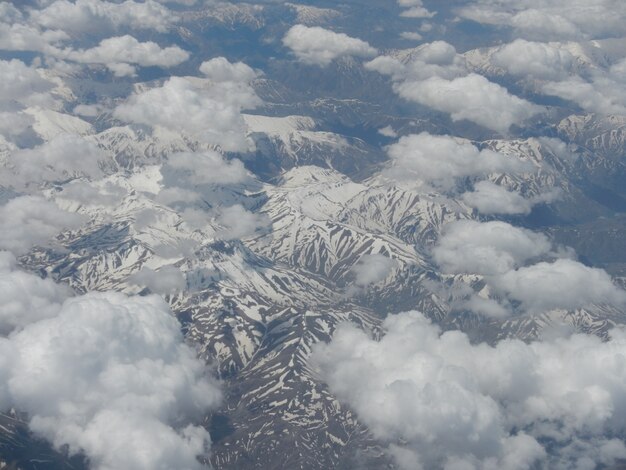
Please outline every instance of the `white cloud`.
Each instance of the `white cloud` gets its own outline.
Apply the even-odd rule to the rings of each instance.
[[[607,74],[599,73],[592,77],[591,82],[577,76],[560,81],[553,81],[545,83],[540,87],[540,91],[548,95],[556,96],[574,102],[586,111],[608,114],[626,114],[626,92],[619,78],[616,79]]]
[[[248,84],[237,82],[212,83],[208,85],[180,77],[172,77],[161,86],[133,94],[126,102],[119,105],[113,112],[116,117],[125,121],[157,127],[190,134],[202,140],[221,147],[228,151],[247,151],[251,145],[246,138],[246,126],[241,114],[242,109],[251,109],[260,104],[260,100]]]
[[[123,28],[140,29],[153,29],[159,32],[165,32],[176,17],[174,13],[162,5],[152,0],[141,2],[130,0],[119,2],[96,0],[77,0],[73,2],[66,0],[56,0],[40,10],[33,10],[30,15],[36,23],[48,29],[65,31],[73,33],[98,33],[103,34]]]
[[[109,181],[88,182],[81,180],[74,180],[63,185],[61,191],[54,194],[55,199],[59,202],[68,203],[76,203],[83,206],[92,207],[113,207],[120,203],[127,194],[128,190]]]
[[[553,0],[549,2],[541,0],[528,0],[521,2],[517,2],[494,0],[478,0],[456,10],[460,16],[482,23],[501,26],[508,25],[514,29],[516,34],[527,39],[539,40],[558,39],[587,39],[625,36],[626,28],[622,19],[626,14],[626,5],[620,0]]]
[[[5,358],[0,367],[3,378],[0,393],[4,407],[13,407],[28,413],[30,430],[53,443],[55,447],[68,446],[70,453],[84,452],[94,470],[130,469],[151,470],[178,468],[201,469],[197,456],[205,454],[210,441],[206,429],[183,423],[196,419],[220,401],[220,394],[216,384],[209,378],[203,365],[183,340],[179,325],[166,304],[158,297],[127,297],[120,294],[91,294],[66,300],[56,316],[31,323],[0,342]]]
[[[413,32],[408,31],[400,33],[400,36],[404,39],[415,41],[420,41],[424,38],[423,37],[422,35],[416,32]]]
[[[71,134],[59,134],[50,141],[31,149],[17,150],[10,155],[7,161],[11,174],[5,169],[5,176],[0,179],[4,184],[18,188],[32,183],[37,184],[44,182],[52,182],[79,176],[87,176],[93,178],[100,178],[103,174],[99,164],[107,159],[107,155],[93,143],[88,141],[77,135]]]
[[[411,18],[430,18],[434,17],[436,13],[429,10],[423,6],[422,0],[398,0],[398,4],[402,7],[407,9],[401,13],[401,16]]]
[[[13,255],[5,251],[0,251],[0,335],[4,336],[33,322],[46,318],[56,316],[60,310],[63,301],[71,295],[71,291],[66,287],[55,283],[49,279],[43,279],[35,275],[16,269],[16,261]]]
[[[220,209],[216,221],[221,227],[217,232],[217,237],[224,240],[229,240],[245,238],[258,234],[266,229],[270,226],[270,219],[266,215],[251,212],[246,210],[240,203],[229,207]]]
[[[312,361],[339,400],[351,407],[376,438],[388,443],[392,454],[402,469],[441,468],[448,470],[469,469],[497,469],[518,470],[534,468],[594,468],[599,464],[612,465],[616,458],[626,458],[626,447],[620,439],[624,437],[626,410],[626,373],[622,359],[626,352],[626,331],[613,329],[611,339],[605,342],[596,337],[581,335],[527,344],[518,340],[505,340],[494,346],[483,344],[473,345],[465,334],[457,331],[442,332],[417,311],[389,316],[384,323],[385,335],[377,341],[353,326],[345,325],[338,327],[330,344],[320,344],[314,349]]]
[[[182,152],[171,155],[161,169],[164,184],[168,186],[181,185],[201,185],[209,184],[218,185],[229,185],[243,183],[251,179],[242,162],[238,159],[226,160],[219,152],[207,151],[198,153]],[[190,188],[185,186],[185,190]]]
[[[67,50],[63,52],[62,57],[76,62],[90,64],[104,64],[118,76],[134,75],[134,68],[127,65],[132,64],[147,66],[171,67],[186,61],[189,57],[189,53],[176,46],[162,48],[157,44],[151,41],[141,42],[129,35],[113,37],[102,40],[98,46],[84,50]]]
[[[491,280],[492,284],[498,289],[505,292],[509,297],[522,303],[522,307],[528,311],[541,312],[556,309],[574,309],[589,306],[595,304],[606,304],[620,306],[626,305],[626,292],[615,285],[608,273],[601,269],[588,267],[576,261],[568,259],[559,259],[550,263],[544,262],[510,271]]]
[[[533,77],[537,79],[553,80],[566,77],[571,72],[575,62],[574,56],[567,50],[548,44],[536,42],[530,42],[522,39],[518,39],[502,47],[494,53],[491,59],[493,64],[504,69],[510,74],[521,77]]]
[[[180,270],[174,266],[164,266],[157,270],[146,267],[144,267],[139,271],[133,274],[129,277],[128,281],[141,287],[146,287],[151,291],[158,294],[169,294],[175,291],[180,291],[184,289],[186,285],[186,281],[185,277]]]
[[[378,129],[378,133],[383,136],[392,138],[396,138],[398,136],[396,132],[391,125],[389,125],[382,128]]]
[[[231,63],[224,57],[218,57],[202,63],[199,68],[200,72],[215,82],[234,82],[247,83],[251,82],[257,77],[257,73],[247,65],[241,62]]]
[[[63,31],[49,30],[42,31],[37,28],[27,24],[19,23],[15,23],[7,24],[0,21],[0,48],[5,50],[18,51],[38,51],[46,54],[58,51],[58,46],[63,42],[71,38]]]
[[[475,73],[469,73],[465,60],[452,45],[443,41],[437,41],[418,47],[412,54],[406,64],[389,56],[381,56],[367,63],[365,67],[383,74],[391,75],[395,92],[404,99],[422,104],[438,111],[450,114],[454,121],[469,120],[487,128],[505,134],[513,124],[520,124],[541,111],[542,108],[511,94],[503,87]]]
[[[469,273],[487,275],[500,275],[521,266],[528,261],[545,255],[551,252],[552,244],[546,236],[526,229],[516,227],[501,221],[482,222],[467,220],[448,223],[444,228],[443,233],[433,251],[433,257],[445,273]]]
[[[33,117],[25,113],[13,111],[11,112],[0,111],[0,135],[2,135],[9,138],[17,136],[25,132],[33,125],[34,121]]]
[[[354,284],[359,287],[363,287],[383,281],[391,272],[397,263],[392,259],[384,255],[377,253],[378,254],[365,255],[361,257],[358,263],[354,265],[351,271],[355,276]]]
[[[0,233],[0,249],[10,251],[16,254],[21,254],[26,252],[34,246],[51,242],[53,237],[65,229],[71,229],[79,227],[85,219],[81,215],[61,210],[55,203],[38,196],[20,196],[9,201],[0,207],[0,220],[2,220],[2,229]]]
[[[0,106],[2,106],[2,102],[11,101],[21,102],[27,104],[38,99],[38,97],[52,89],[53,85],[50,81],[42,77],[36,68],[30,67],[19,60],[14,59],[8,61],[0,60]]]
[[[543,108],[510,94],[505,88],[492,82],[480,75],[473,73],[449,80],[435,76],[422,81],[405,81],[396,86],[398,94],[404,98],[430,107],[436,110],[450,114],[454,121],[469,120],[487,128],[505,134],[513,124],[520,124],[542,111]]]
[[[483,214],[491,214],[526,215],[530,213],[532,209],[536,204],[552,202],[559,197],[560,192],[556,190],[547,192],[528,198],[523,197],[520,193],[509,191],[505,188],[489,181],[481,181],[474,184],[474,190],[463,194],[460,198],[468,205],[476,209]]]
[[[446,190],[453,189],[458,178],[486,176],[492,173],[518,173],[524,171],[527,167],[520,160],[506,156],[488,149],[479,150],[468,141],[458,140],[448,136],[437,136],[426,133],[402,137],[398,142],[388,147],[387,152],[391,158],[391,166],[383,173],[388,177],[398,181],[420,181],[427,185],[431,185]]]
[[[573,251],[561,248],[554,250],[550,241],[545,235],[499,221],[483,222],[465,220],[450,223],[445,226],[442,235],[432,251],[433,259],[445,273],[456,274],[466,273],[482,275],[490,288],[489,294],[496,294],[501,301],[475,296],[471,291],[465,300],[458,302],[461,307],[492,316],[502,316],[507,312],[541,313],[556,309],[570,310],[597,305],[610,305],[621,307],[626,306],[626,292],[615,285],[608,273],[601,269],[588,267],[570,258]],[[543,261],[547,258],[558,258],[552,261]],[[529,265],[532,261],[540,261]]]
[[[367,42],[354,38],[342,33],[338,33],[319,27],[309,27],[302,25],[294,25],[286,34],[283,39],[283,44],[291,50],[301,62],[312,65],[327,66],[335,59],[346,56],[371,57],[376,54],[376,49],[372,48]]]

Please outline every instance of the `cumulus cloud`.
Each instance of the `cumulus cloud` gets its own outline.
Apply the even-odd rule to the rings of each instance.
[[[41,31],[40,29],[28,24],[20,23],[8,23],[0,22],[0,48],[5,50],[14,51],[35,51],[47,54],[54,54],[59,50],[58,46],[71,38],[64,31],[50,30]]]
[[[34,121],[33,117],[25,113],[13,111],[13,112],[0,111],[0,135],[10,139],[26,132],[33,125]]]
[[[515,78],[523,81],[525,87],[532,89],[535,93],[552,96],[556,96],[574,103],[586,111],[607,114],[626,114],[626,92],[623,86],[625,74],[620,72],[624,62],[613,62],[607,67],[604,60],[614,61],[609,55],[598,60],[598,53],[604,54],[600,46],[592,46],[597,48],[596,53],[589,50],[589,45],[571,43],[542,43],[519,39],[496,49],[490,56],[490,62]],[[576,56],[569,50],[578,51]]]
[[[98,46],[88,49],[63,51],[62,57],[79,63],[94,64],[104,64],[117,76],[133,75],[136,71],[130,64],[145,66],[171,67],[186,61],[189,57],[189,53],[176,46],[162,48],[157,44],[151,41],[141,42],[129,35],[113,37],[102,40]]]
[[[514,33],[527,39],[554,40],[575,39],[596,39],[608,37],[618,37],[626,34],[626,27],[621,19],[626,15],[626,6],[619,0],[555,0],[548,2],[541,0],[529,0],[522,2],[516,2],[493,0],[478,0],[457,9],[457,15],[481,23],[501,26],[506,25],[514,29]]]
[[[104,176],[99,164],[105,161],[108,156],[96,145],[75,134],[60,134],[51,140],[35,148],[19,150],[12,153],[6,161],[11,174],[5,170],[6,174],[1,177],[0,181],[8,186],[19,187],[32,183],[37,184],[45,182],[51,182],[81,176],[96,178]]]
[[[222,185],[238,184],[247,181],[250,177],[242,162],[238,159],[226,160],[219,152],[207,151],[198,153],[184,152],[172,154],[161,169],[164,185],[171,186],[185,184],[194,186],[207,184]]]
[[[518,173],[527,169],[526,165],[517,159],[506,156],[488,149],[480,150],[468,142],[448,136],[437,136],[425,133],[403,137],[396,143],[388,147],[387,152],[391,159],[391,166],[383,173],[388,177],[398,181],[420,181],[425,184],[446,190],[453,189],[458,178],[486,176],[491,173]]]
[[[53,241],[53,237],[65,229],[71,229],[78,228],[84,221],[83,217],[75,213],[67,212],[59,208],[55,203],[38,196],[21,196],[10,200],[0,207],[0,220],[2,220],[2,229],[0,233],[0,249],[10,251],[16,254],[23,254],[36,245],[41,245]]]
[[[401,7],[406,8],[401,14],[401,16],[411,18],[430,18],[434,17],[436,13],[429,10],[423,6],[422,0],[398,0],[398,3]]]
[[[117,205],[127,194],[127,190],[120,186],[109,181],[88,182],[81,180],[74,180],[64,184],[60,192],[55,193],[56,200],[60,202],[73,203],[89,207],[95,207],[99,206],[110,207]]]
[[[42,76],[36,68],[28,66],[20,60],[13,59],[11,60],[0,60],[0,106],[6,106],[6,102],[11,101],[15,101],[26,104],[36,103],[41,100],[41,96],[52,89],[53,84]]]
[[[21,329],[27,325],[46,318],[56,316],[60,310],[63,302],[71,295],[71,291],[66,287],[55,283],[49,279],[43,279],[35,275],[16,269],[16,259],[10,252],[0,251],[0,335],[5,336],[17,329]]]
[[[260,104],[260,100],[252,88],[246,82],[230,81],[207,84],[180,77],[171,77],[162,86],[135,93],[114,110],[114,115],[121,120],[167,129],[192,135],[211,144],[218,145],[228,151],[247,151],[251,145],[246,138],[246,126],[241,114],[242,109],[251,109]]]
[[[270,219],[264,214],[260,214],[249,211],[239,204],[221,209],[216,219],[217,224],[221,227],[217,232],[216,236],[221,239],[225,240],[229,240],[245,238],[261,233],[269,227],[270,223]]]
[[[615,285],[607,272],[603,270],[586,266],[579,262],[568,259],[559,259],[553,262],[543,262],[507,272],[491,281],[497,289],[505,292],[509,297],[522,303],[522,307],[528,311],[537,312],[548,311],[554,309],[575,309],[596,304],[606,304],[620,306],[626,305],[626,292]]]
[[[626,380],[623,357],[626,353],[626,331],[614,329],[606,343],[594,336],[579,335],[527,344],[518,340],[505,340],[496,345],[472,344],[466,335],[457,331],[443,332],[417,311],[388,316],[383,325],[385,333],[380,340],[373,339],[355,326],[343,325],[338,328],[330,344],[320,344],[313,350],[312,361],[339,400],[351,407],[376,438],[388,443],[398,465],[408,470],[438,468],[449,470],[502,468],[513,470],[540,467],[560,469],[593,468],[599,465],[611,465],[626,457],[626,447],[623,442],[626,412]]]
[[[560,192],[555,190],[543,193],[533,197],[527,198],[516,192],[510,191],[503,187],[489,181],[481,181],[474,184],[474,190],[463,194],[460,198],[468,205],[476,209],[483,214],[528,215],[536,204],[552,202],[559,197]]]
[[[31,10],[31,18],[35,23],[48,29],[65,31],[73,33],[97,33],[104,34],[126,27],[133,29],[151,29],[165,33],[175,18],[175,14],[159,3],[153,0],[139,2],[132,0],[117,2],[98,0],[77,0],[73,2],[68,0],[57,0],[50,3],[40,10]]]
[[[491,58],[493,64],[504,69],[510,74],[521,77],[533,77],[537,79],[553,80],[566,77],[572,71],[575,61],[574,56],[568,51],[550,44],[529,41],[518,39],[498,49]]]
[[[605,73],[600,72],[593,75],[590,81],[577,76],[559,81],[550,81],[545,83],[540,87],[540,91],[548,95],[556,96],[577,103],[583,110],[605,114],[626,114],[626,92],[620,79]]]
[[[335,59],[346,56],[371,57],[376,54],[376,50],[366,42],[342,33],[338,33],[319,27],[309,27],[302,25],[294,25],[286,34],[283,39],[283,44],[293,52],[299,61],[311,65],[327,66]]]
[[[392,259],[379,253],[368,255],[362,256],[357,264],[354,265],[351,271],[355,276],[354,284],[359,287],[363,287],[383,281],[391,272],[396,265],[396,262]]]
[[[257,73],[250,67],[242,62],[230,63],[225,57],[218,57],[202,63],[199,68],[200,72],[215,82],[225,83],[223,82],[250,83],[257,77]]]
[[[140,271],[133,274],[129,277],[128,281],[141,287],[146,287],[151,291],[158,294],[169,294],[175,291],[181,291],[186,285],[186,279],[180,270],[174,266],[164,266],[156,270],[144,266]]]
[[[401,97],[449,114],[454,121],[469,120],[487,128],[505,134],[513,124],[518,124],[541,112],[542,108],[527,101],[511,94],[503,87],[490,81],[481,75],[472,73],[466,76],[449,80],[438,77],[432,77],[423,81],[406,81],[397,86],[398,93]]]
[[[366,68],[391,76],[394,83],[393,88],[398,95],[407,100],[419,103],[450,115],[454,121],[469,120],[487,128],[505,134],[512,125],[521,123],[540,112],[542,108],[509,93],[507,89],[475,73],[469,73],[464,58],[460,56],[452,45],[443,41],[436,41],[417,48],[406,63],[390,56],[380,56],[366,64]]]
[[[98,294],[67,299],[61,306],[56,316],[34,322],[0,340],[0,346],[6,359],[0,366],[0,373],[3,377],[0,387],[0,398],[3,408],[14,407],[29,414],[29,428],[38,436],[49,440],[57,449],[65,445],[71,454],[82,452],[87,456],[93,470],[129,469],[148,470],[177,468],[198,469],[203,468],[196,457],[206,454],[209,443],[208,432],[203,428],[185,423],[196,419],[220,401],[220,392],[193,351],[184,343],[179,324],[161,299],[155,296],[137,298],[114,293]]]
[[[403,39],[415,41],[420,41],[423,39],[422,35],[416,32],[406,31],[401,33],[400,34],[400,35]]]
[[[433,257],[445,273],[469,273],[485,275],[499,275],[521,266],[529,260],[548,254],[552,248],[552,244],[546,236],[523,228],[518,228],[502,221],[481,222],[470,220],[462,220],[447,224],[444,228],[443,233],[433,250]]]
[[[525,313],[541,313],[557,309],[571,310],[596,305],[610,305],[621,307],[626,306],[626,292],[614,284],[609,274],[603,270],[586,266],[579,262],[568,258],[572,252],[560,248],[555,250],[550,241],[545,235],[499,221],[483,222],[464,220],[450,223],[445,226],[442,235],[432,251],[433,259],[445,273],[456,274],[466,273],[482,275],[490,288],[490,293],[498,296],[499,300],[478,297],[471,292],[458,306],[491,316],[501,316],[517,311]]]

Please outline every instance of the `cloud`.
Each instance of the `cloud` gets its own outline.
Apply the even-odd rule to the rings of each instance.
[[[92,207],[102,206],[107,207],[113,207],[120,203],[128,193],[126,189],[109,181],[88,182],[80,180],[75,180],[68,183],[64,184],[60,192],[55,193],[55,199],[60,202],[71,203],[76,203],[83,206]]]
[[[372,48],[368,43],[356,38],[354,38],[342,33],[336,33],[320,27],[309,27],[302,25],[294,25],[286,34],[283,39],[283,44],[290,49],[294,53],[298,60],[306,64],[326,67],[335,59],[346,56],[371,57],[376,54],[376,49]]]
[[[415,41],[420,41],[424,38],[423,37],[422,35],[416,32],[413,32],[408,31],[400,33],[400,35],[403,39]]]
[[[42,95],[44,95],[53,88],[53,84],[42,76],[36,68],[28,66],[20,60],[13,59],[8,61],[4,60],[0,60],[0,107],[8,105],[5,102],[14,101],[25,104],[39,101]]]
[[[559,259],[553,262],[543,262],[507,272],[490,281],[498,290],[506,292],[509,297],[522,303],[522,307],[528,311],[537,312],[542,312],[554,309],[566,309],[570,310],[600,304],[622,306],[626,306],[626,292],[615,285],[608,273],[601,269],[588,267],[576,261],[568,259]]]
[[[145,266],[139,271],[133,274],[129,277],[128,281],[141,287],[146,287],[152,292],[159,294],[169,294],[175,291],[182,291],[186,285],[186,279],[179,269],[174,266],[164,266],[157,270],[154,270]]]
[[[207,84],[180,77],[171,77],[162,86],[138,92],[130,96],[127,101],[119,105],[114,111],[115,117],[125,121],[157,127],[192,135],[206,142],[219,146],[228,151],[247,151],[251,144],[247,141],[246,134],[247,128],[241,114],[242,109],[251,109],[262,103],[248,83],[230,81],[217,83]]]
[[[23,328],[27,325],[43,319],[56,316],[60,310],[63,302],[71,295],[71,291],[66,287],[55,283],[49,279],[43,279],[35,275],[16,269],[16,259],[10,252],[0,251],[0,335],[5,336],[14,331]]]
[[[84,218],[78,214],[67,212],[59,208],[55,203],[38,196],[21,196],[10,200],[0,207],[0,220],[2,220],[2,229],[0,233],[0,249],[10,251],[16,254],[22,254],[28,251],[34,246],[51,242],[54,236],[63,230],[77,228],[84,222]]]
[[[476,209],[483,214],[528,215],[536,204],[552,202],[559,197],[560,192],[556,190],[544,193],[538,195],[527,199],[517,192],[509,191],[505,188],[489,181],[481,181],[474,184],[474,190],[463,194],[460,198],[468,205]]]
[[[94,293],[66,300],[56,316],[34,322],[0,341],[5,359],[0,366],[1,381],[0,396],[4,408],[13,407],[28,414],[30,430],[59,448],[66,446],[71,454],[83,451],[94,470],[128,469],[147,470],[179,468],[202,469],[196,456],[205,455],[209,442],[208,432],[204,428],[184,423],[196,420],[220,401],[220,391],[190,347],[184,343],[179,324],[161,299],[155,296],[143,297],[128,297],[115,293]]]
[[[343,325],[337,329],[330,344],[319,344],[314,349],[311,361],[339,400],[350,407],[376,438],[390,445],[390,454],[396,458],[396,463],[407,470],[441,468],[448,470],[469,469],[592,468],[602,464],[610,466],[618,459],[626,458],[626,447],[623,442],[626,411],[626,370],[623,366],[623,358],[626,353],[626,331],[615,328],[607,342],[593,336],[580,335],[530,343],[507,339],[495,345],[472,344],[466,335],[458,331],[443,332],[417,311],[388,316],[383,325],[385,334],[377,341],[353,325]]]
[[[493,64],[504,69],[510,74],[521,77],[533,77],[537,79],[552,80],[563,78],[570,74],[575,63],[575,58],[569,51],[553,45],[536,42],[530,42],[522,39],[518,39],[497,50],[491,58]]]
[[[532,89],[535,93],[552,96],[556,96],[574,103],[586,111],[607,114],[626,114],[626,92],[622,86],[626,74],[621,72],[623,65],[620,61],[612,62],[609,67],[604,63],[607,59],[611,61],[610,55],[603,57],[598,54],[606,54],[599,46],[592,46],[598,50],[589,50],[590,45],[570,43],[543,43],[517,39],[511,43],[497,48],[490,57],[491,64],[500,68],[517,79],[523,80],[523,86]]]
[[[6,175],[0,179],[6,185],[18,188],[31,184],[39,184],[45,182],[52,182],[82,176],[97,178],[104,176],[99,163],[106,161],[107,157],[106,153],[93,143],[75,134],[60,134],[51,140],[35,148],[19,150],[12,153],[7,160],[9,172],[5,169]]]
[[[265,214],[259,214],[248,211],[240,203],[232,206],[220,209],[216,221],[221,227],[217,232],[216,236],[221,239],[226,240],[240,239],[259,234],[270,227],[271,221]]]
[[[200,72],[215,82],[229,82],[250,83],[257,77],[257,73],[247,65],[242,62],[230,63],[225,57],[218,57],[202,63],[199,68]]]
[[[5,50],[14,51],[35,51],[47,54],[58,52],[58,47],[61,43],[71,38],[63,31],[49,30],[42,31],[35,27],[27,24],[19,23],[6,23],[0,22],[0,48]]]
[[[401,16],[411,18],[430,18],[434,17],[436,13],[429,10],[423,6],[422,0],[398,0],[398,4],[402,7],[407,9],[401,13]]]
[[[151,41],[141,42],[129,35],[103,39],[98,46],[89,49],[64,51],[60,56],[76,62],[90,64],[104,64],[117,76],[134,75],[135,71],[133,67],[128,67],[129,63],[144,66],[172,67],[186,61],[189,57],[189,53],[176,46],[162,48],[157,44]]]
[[[105,34],[123,28],[130,28],[136,30],[152,29],[161,32],[166,32],[176,16],[173,12],[157,2],[150,0],[139,2],[128,0],[121,2],[114,2],[99,0],[77,0],[73,2],[66,0],[56,0],[40,10],[31,10],[31,18],[35,23],[48,29],[57,30],[80,34],[89,33]]]
[[[395,138],[399,136],[397,134],[396,132],[391,125],[389,125],[382,128],[378,129],[378,133],[383,136],[391,138]]]
[[[505,88],[492,82],[480,75],[473,73],[466,76],[449,80],[435,76],[423,81],[408,81],[398,84],[396,88],[399,95],[405,99],[425,105],[442,112],[448,113],[454,121],[469,120],[487,128],[505,134],[513,124],[520,124],[524,121],[541,112],[542,108],[527,101],[510,94]]]
[[[18,136],[23,133],[27,132],[34,122],[33,117],[25,113],[16,111],[10,112],[0,111],[0,135],[1,135],[7,138],[12,138]]]
[[[229,185],[243,183],[249,180],[250,176],[241,161],[237,159],[227,160],[218,152],[208,151],[199,153],[183,152],[172,154],[160,170],[163,177],[164,185],[204,185],[208,184],[219,185]]]
[[[479,297],[468,291],[464,300],[459,301],[457,307],[492,316],[503,316],[517,311],[523,313],[541,313],[557,309],[570,310],[598,305],[626,306],[626,291],[616,286],[608,273],[601,269],[589,267],[569,258],[572,254],[571,250],[559,248],[555,250],[550,241],[545,235],[499,221],[483,222],[464,220],[450,223],[445,226],[442,234],[432,251],[433,259],[445,274],[477,274],[483,276],[489,288],[488,297]],[[499,299],[495,300],[490,297],[495,294]],[[549,262],[546,258],[558,258]]]
[[[545,235],[533,232],[527,229],[515,227],[507,223],[499,221],[481,222],[470,220],[463,220],[450,223],[445,226],[442,234],[433,250],[433,258],[445,273],[468,273],[486,275],[500,275],[520,266],[530,260],[546,255],[552,251],[552,244]]]
[[[357,264],[354,265],[351,271],[355,276],[354,284],[359,287],[363,287],[383,281],[391,272],[397,263],[392,259],[382,254],[376,253],[377,254],[365,255],[361,257]]]
[[[548,2],[541,0],[529,0],[522,2],[504,2],[497,0],[479,0],[457,9],[457,15],[481,23],[501,26],[506,25],[514,29],[516,35],[529,39],[540,40],[597,39],[609,37],[619,37],[626,35],[626,27],[621,19],[626,15],[626,6],[619,0],[555,0]]]
[[[450,114],[454,121],[469,120],[487,128],[505,134],[513,124],[520,124],[540,112],[542,108],[511,94],[503,87],[475,73],[469,73],[465,60],[452,45],[442,40],[420,46],[412,52],[410,59],[404,62],[390,56],[380,56],[365,64],[366,68],[392,77],[394,91],[403,98],[429,107],[438,111]]]
[[[402,137],[397,143],[388,146],[387,152],[391,159],[391,166],[382,174],[397,181],[418,181],[445,190],[453,189],[458,179],[466,177],[484,177],[492,173],[518,173],[527,169],[526,165],[519,160],[487,149],[479,150],[469,142],[447,136],[437,136],[426,133]]]
[[[540,91],[545,94],[559,97],[574,102],[587,111],[605,114],[626,114],[626,91],[618,77],[613,77],[608,74],[598,73],[592,77],[591,81],[587,81],[580,77],[573,77],[560,81],[552,81],[545,83],[540,87]]]

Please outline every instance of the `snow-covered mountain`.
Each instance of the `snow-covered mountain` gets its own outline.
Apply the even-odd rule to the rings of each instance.
[[[16,51],[5,40],[4,20],[0,17],[0,48],[24,66],[0,59],[0,64],[33,89],[26,92],[9,80],[0,85],[0,212],[7,235],[0,235],[0,249],[15,253],[17,262],[0,260],[0,277],[6,265],[66,287],[71,296],[118,291],[134,299],[160,295],[180,324],[186,343],[220,383],[222,403],[194,416],[193,424],[209,431],[212,443],[197,463],[219,469],[419,468],[407,450],[415,437],[405,429],[387,435],[351,402],[338,393],[312,356],[349,322],[366,332],[368,342],[383,338],[389,317],[416,309],[443,331],[460,330],[474,343],[520,339],[528,343],[575,332],[610,339],[612,328],[626,325],[622,291],[626,285],[626,248],[623,235],[626,221],[626,117],[620,113],[623,71],[620,42],[565,38],[503,42],[496,27],[485,26],[478,38],[464,8],[425,1],[373,4],[369,2],[246,3],[210,2],[110,2],[98,11],[79,3],[102,24],[92,31],[50,9],[45,20],[34,12],[55,2],[0,7],[22,27],[5,34],[20,38]],[[43,440],[33,429],[28,409],[12,406],[0,411],[0,469],[104,469],[85,445]],[[131,54],[132,39],[114,54],[108,52],[112,31],[119,37],[134,31],[141,45]],[[525,70],[514,60],[521,49],[540,58]],[[498,13],[498,21],[511,21],[512,32],[528,26],[511,13]],[[167,415],[168,425],[183,435],[189,420]],[[402,397],[402,373],[390,378],[386,388]],[[591,88],[610,97],[600,105],[582,95]],[[403,404],[381,399],[370,408],[392,407],[399,414]],[[34,31],[47,31],[46,46],[36,44]],[[124,17],[114,9],[133,4]],[[580,93],[563,93],[563,82]],[[504,132],[498,120],[514,122]],[[312,45],[315,33],[326,39]],[[606,435],[624,437],[614,428]],[[593,37],[587,30],[573,37]]]

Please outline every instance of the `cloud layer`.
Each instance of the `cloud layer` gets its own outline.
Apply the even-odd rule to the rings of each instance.
[[[401,468],[409,470],[439,468],[448,470],[469,469],[530,469],[538,465],[556,469],[591,468],[601,464],[610,465],[626,456],[626,447],[619,438],[625,433],[626,401],[626,370],[623,363],[626,352],[626,332],[620,329],[613,330],[611,339],[605,342],[593,336],[578,335],[549,341],[539,341],[527,344],[517,340],[505,340],[494,346],[483,344],[473,345],[463,333],[456,331],[443,332],[416,311],[389,316],[384,323],[385,334],[378,341],[352,325],[339,326],[330,344],[317,346],[311,359],[337,397],[352,408],[376,437],[389,445],[389,451]]]
[[[190,424],[220,401],[219,389],[193,351],[183,341],[179,325],[164,302],[158,297],[129,297],[115,293],[94,293],[65,299],[70,293],[65,289],[15,269],[11,257],[3,253],[0,257],[0,285],[14,288],[0,297],[0,323],[8,337],[0,338],[0,348],[3,358],[0,362],[0,405],[4,409],[14,407],[28,413],[30,429],[37,435],[47,439],[57,447],[68,446],[70,453],[82,452],[89,458],[92,469],[99,470],[126,469],[149,470],[179,468],[202,469],[197,457],[206,454],[210,441],[206,429]]]
[[[185,133],[211,144],[218,146],[227,151],[247,151],[251,145],[246,138],[246,126],[241,114],[242,109],[251,109],[260,104],[260,100],[248,83],[254,76],[240,71],[241,67],[233,64],[229,72],[226,66],[218,70],[215,64],[204,64],[200,67],[214,79],[208,83],[181,77],[172,77],[161,86],[136,93],[115,109],[114,115],[121,120]]]
[[[299,61],[311,65],[318,65],[324,67],[328,66],[333,60],[346,56],[371,57],[376,54],[376,50],[366,42],[342,33],[338,33],[319,27],[309,27],[302,25],[295,25],[285,35],[282,43],[292,51]]]

